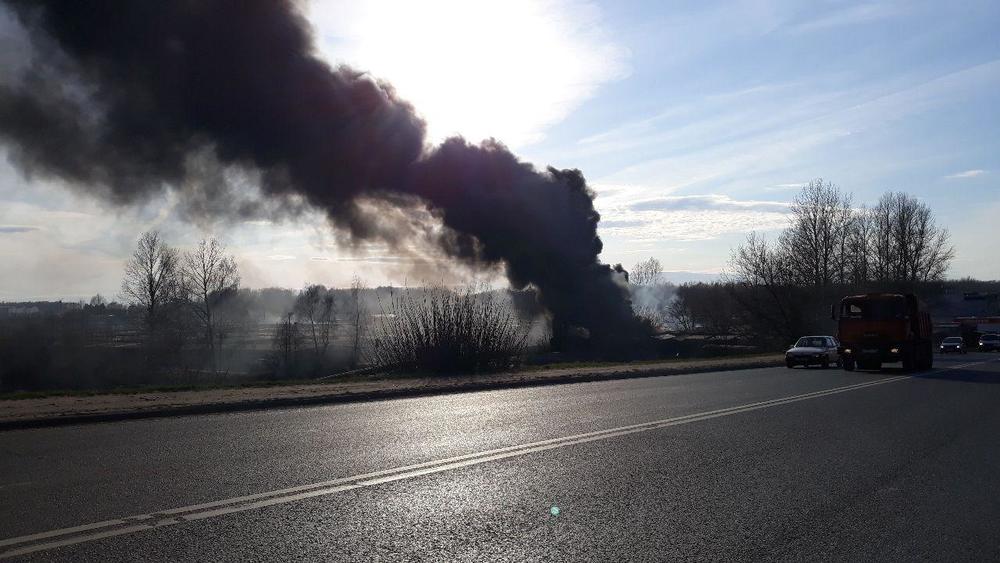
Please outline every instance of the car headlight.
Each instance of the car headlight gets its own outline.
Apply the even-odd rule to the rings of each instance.
[[[843,351],[843,353],[847,354],[851,354],[852,350],[849,348],[845,348]]]
[[[890,348],[890,353],[893,354],[897,354],[899,353],[899,349],[897,348],[892,348],[891,350]]]

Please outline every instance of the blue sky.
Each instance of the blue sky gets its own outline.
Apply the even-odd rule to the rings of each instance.
[[[309,8],[323,55],[334,62],[346,62],[392,81],[426,116],[433,139],[457,132],[475,139],[494,135],[530,162],[582,169],[597,191],[606,261],[629,265],[653,255],[669,270],[714,273],[724,270],[730,249],[752,229],[775,233],[786,223],[784,209],[800,185],[819,176],[853,193],[858,204],[874,202],[886,190],[905,190],[929,203],[950,232],[958,251],[950,275],[1000,279],[1000,251],[996,246],[996,222],[1000,215],[1000,12],[998,2],[679,2],[515,1],[489,4],[436,0],[421,3],[375,0],[347,4],[320,2]],[[220,235],[238,257],[247,286],[345,284],[355,272],[375,283],[400,282],[413,276],[373,246],[360,255],[344,253],[318,217],[292,224],[185,225],[169,197],[137,209],[110,209],[40,180],[24,180],[5,164],[0,165],[0,261],[0,299],[82,297],[98,292],[116,296],[122,264],[136,235],[146,228],[159,228],[180,246],[192,245],[204,232]],[[8,23],[0,26],[0,43],[18,40]]]

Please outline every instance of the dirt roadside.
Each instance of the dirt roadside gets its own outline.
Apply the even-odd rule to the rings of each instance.
[[[463,377],[369,377],[319,384],[256,387],[80,396],[58,396],[0,401],[0,430],[8,430],[157,417],[215,413],[387,399],[532,386],[660,376],[739,369],[748,369],[784,365],[781,355],[625,364],[608,366],[555,368]]]

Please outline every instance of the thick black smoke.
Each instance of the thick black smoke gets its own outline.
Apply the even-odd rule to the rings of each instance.
[[[309,26],[292,0],[59,1],[4,0],[30,35],[31,59],[13,76],[4,76],[0,88],[0,134],[14,163],[27,173],[55,177],[121,204],[141,201],[167,190],[175,190],[200,212],[218,215],[249,212],[221,179],[223,170],[239,169],[255,175],[268,206],[303,204],[323,210],[338,229],[354,241],[404,242],[413,229],[376,210],[427,205],[448,228],[423,230],[447,255],[474,266],[503,264],[513,287],[535,286],[553,317],[557,338],[569,327],[584,327],[596,342],[610,348],[643,332],[633,316],[627,294],[609,267],[598,262],[602,244],[595,230],[599,219],[583,176],[576,170],[537,170],[494,141],[475,146],[456,137],[435,148],[426,147],[424,125],[409,104],[399,99],[390,85],[347,67],[332,68],[316,56]]]

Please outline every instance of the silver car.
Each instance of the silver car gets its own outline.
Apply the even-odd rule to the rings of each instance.
[[[785,354],[786,366],[792,368],[798,365],[808,366],[816,365],[826,368],[832,365],[840,366],[841,362],[838,350],[839,341],[831,336],[806,336],[799,339]]]

